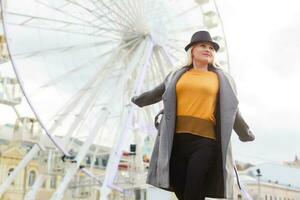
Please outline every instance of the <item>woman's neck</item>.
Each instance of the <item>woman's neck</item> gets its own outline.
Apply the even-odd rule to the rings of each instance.
[[[196,69],[202,71],[208,71],[208,63],[199,62],[198,60],[198,62],[195,60],[193,60],[193,64],[192,64],[194,69]]]

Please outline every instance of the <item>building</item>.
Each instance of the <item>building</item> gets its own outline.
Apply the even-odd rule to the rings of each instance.
[[[46,151],[40,151],[22,170],[0,197],[0,200],[23,200],[28,193],[33,187],[35,183],[41,174],[46,178],[36,194],[36,200],[41,200],[50,199],[53,194],[56,190],[66,172],[67,166],[71,164],[62,160],[62,154],[53,145],[49,140],[49,144],[45,145]],[[21,132],[16,132],[15,124],[7,124],[0,127],[0,185],[2,185],[9,175],[13,172],[24,157],[33,147],[34,143],[25,140],[21,141],[14,138],[19,138]],[[117,199],[122,199],[126,196],[139,196],[140,200],[145,199],[147,187],[146,184],[136,184],[134,177],[138,177],[134,169],[136,168],[134,159],[135,153],[130,152],[124,152],[119,165],[119,170],[116,179],[125,192],[121,193],[113,190],[111,196]],[[75,199],[81,199],[98,200],[100,195],[100,187],[99,183],[81,172],[79,170],[75,177],[73,177],[64,196],[64,200]],[[99,179],[103,180],[105,174],[105,170],[109,156],[109,150],[104,147],[93,145],[90,149],[90,153],[87,154],[82,165]],[[73,145],[71,149],[78,149],[82,145],[81,141],[74,139]],[[18,137],[13,136],[18,133]],[[76,151],[73,151],[74,155],[76,155]],[[145,163],[145,168],[149,164]]]
[[[284,162],[281,163],[263,163],[249,168],[243,171],[240,171],[239,176],[240,180],[245,188],[254,199],[267,200],[300,200],[300,168],[289,165]],[[238,199],[242,199],[242,196],[238,188],[237,184],[235,184],[235,197]]]

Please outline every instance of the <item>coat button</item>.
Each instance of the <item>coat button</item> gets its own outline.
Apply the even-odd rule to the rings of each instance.
[[[166,116],[167,121],[168,120],[170,119],[170,115],[168,113]]]

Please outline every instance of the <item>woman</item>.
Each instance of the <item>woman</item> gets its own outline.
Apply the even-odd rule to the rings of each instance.
[[[220,68],[214,64],[214,57],[220,46],[213,41],[208,31],[199,31],[194,33],[189,44],[184,48],[188,53],[188,65],[168,74],[163,83],[153,89],[131,99],[133,103],[141,107],[159,102],[163,100],[164,109],[158,114],[163,114],[158,126],[158,132],[151,157],[147,180],[147,183],[166,190],[174,192],[179,200],[201,200],[207,197],[233,199],[233,164],[230,140],[232,129],[237,133],[241,141],[253,141],[255,138],[238,109],[238,100],[233,79],[225,72]]]

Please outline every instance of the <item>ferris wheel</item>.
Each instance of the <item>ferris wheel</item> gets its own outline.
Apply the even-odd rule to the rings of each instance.
[[[229,72],[228,55],[225,36],[215,0],[198,0],[192,1],[172,0],[62,0],[11,0],[1,2],[3,27],[9,56],[22,90],[31,108],[44,131],[33,139],[34,145],[7,180],[0,187],[0,196],[31,159],[39,158],[41,163],[51,161],[47,168],[40,171],[30,191],[26,195],[26,199],[34,199],[38,191],[42,186],[47,174],[57,173],[61,175],[61,180],[51,199],[63,199],[72,184],[77,188],[81,177],[92,181],[96,189],[101,189],[101,200],[109,188],[123,192],[122,184],[129,180],[122,179],[120,160],[131,143],[136,155],[134,163],[140,163],[137,172],[140,178],[131,181],[141,184],[144,176],[142,155],[143,141],[156,135],[152,118],[162,105],[158,104],[139,110],[129,102],[131,97],[153,87],[161,82],[169,71],[184,64],[186,55],[184,48],[193,32],[203,29],[209,30],[213,37],[221,46],[217,59],[223,68]],[[109,155],[101,176],[95,172],[97,158]],[[58,152],[48,148],[49,139]],[[86,167],[87,159],[90,165]]]

